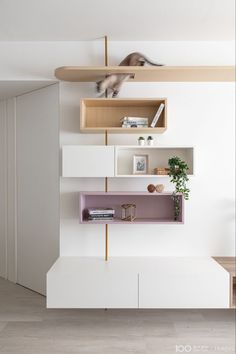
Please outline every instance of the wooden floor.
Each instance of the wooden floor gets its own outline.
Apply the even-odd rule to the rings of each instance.
[[[45,305],[45,298],[20,286],[11,283],[0,278],[0,353],[23,354],[71,354],[75,353],[92,354],[123,354],[127,353],[150,354],[171,354],[182,352],[217,354],[225,353],[230,354],[235,353],[235,310],[107,310],[46,310]]]

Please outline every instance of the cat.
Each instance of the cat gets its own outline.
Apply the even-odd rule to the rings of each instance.
[[[96,83],[97,87],[97,92],[102,93],[106,91],[111,91],[112,93],[112,98],[117,97],[118,94],[123,83],[128,80],[131,76],[130,74],[112,74],[110,75],[109,75],[104,79]],[[147,63],[151,65],[158,66],[163,66],[163,64],[151,62],[147,57],[140,53],[136,52],[130,54],[122,60],[119,66],[144,66],[146,62]]]

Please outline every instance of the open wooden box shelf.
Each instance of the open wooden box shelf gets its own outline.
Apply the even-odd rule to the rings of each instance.
[[[174,220],[174,204],[171,192],[162,193],[134,192],[80,192],[80,222],[88,224],[141,224],[182,224],[184,221],[184,209],[183,211],[184,203],[183,197],[180,193],[180,214],[177,221]],[[90,221],[87,220],[87,208],[99,208],[97,207],[108,208],[113,208],[115,211],[115,216],[114,220]],[[136,204],[136,219],[133,221],[125,221],[121,219],[121,204]]]
[[[80,107],[80,129],[82,132],[93,133],[101,133],[107,131],[111,133],[137,133],[135,134],[144,133],[163,133],[167,127],[167,101],[165,98],[155,99],[116,99],[112,98],[100,99],[102,98],[94,99],[85,98],[81,100]],[[126,116],[147,117],[149,121],[149,128],[122,128],[121,119]],[[165,103],[165,107],[161,114],[156,127],[151,128],[150,125],[161,103]]]

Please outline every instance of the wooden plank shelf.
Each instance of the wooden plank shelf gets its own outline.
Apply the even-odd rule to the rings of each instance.
[[[174,204],[171,192],[160,193],[136,192],[80,192],[80,222],[88,224],[166,224],[184,224],[184,202],[183,195],[179,193],[180,201],[180,213],[177,221],[174,220]],[[113,208],[115,211],[115,215],[114,220],[102,220],[88,221],[88,216],[87,208],[102,208]],[[121,219],[121,204],[136,204],[136,219],[133,221],[126,221]]]
[[[55,72],[55,77],[60,80],[74,82],[95,82],[103,79],[106,75],[115,74],[131,74],[132,76],[128,81],[135,82],[235,82],[235,66],[166,66],[160,67],[148,66],[144,67],[132,66],[111,66],[107,67],[99,66],[95,67],[83,66],[64,66],[56,69]]]

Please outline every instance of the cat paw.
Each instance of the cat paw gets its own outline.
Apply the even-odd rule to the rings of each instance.
[[[112,98],[114,98],[118,96],[119,92],[120,91],[113,91]]]

